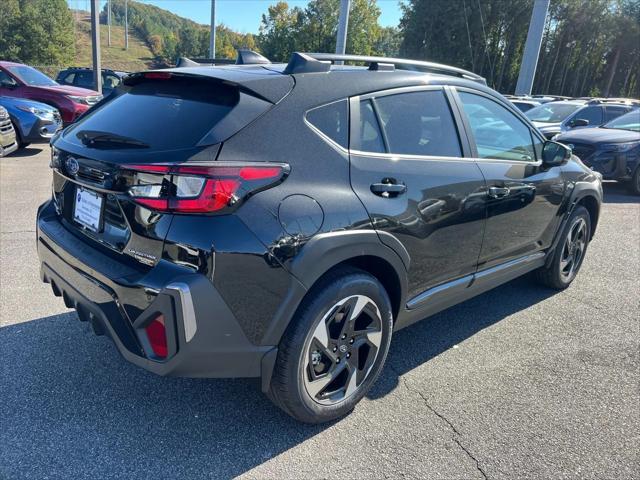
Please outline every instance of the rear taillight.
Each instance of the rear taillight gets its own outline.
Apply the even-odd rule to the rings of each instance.
[[[168,354],[168,348],[164,316],[159,315],[148,324],[145,329],[151,348],[155,356],[161,359],[165,359]]]
[[[124,169],[132,170],[138,173],[138,183],[129,189],[129,193],[135,202],[155,211],[182,213],[222,213],[236,207],[250,195],[278,184],[284,180],[290,171],[288,165],[271,163],[217,163],[213,165],[195,165],[191,164],[173,165],[152,164],[144,165],[123,165]]]

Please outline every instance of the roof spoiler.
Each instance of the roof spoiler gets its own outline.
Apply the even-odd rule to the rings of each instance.
[[[292,55],[284,73],[309,73],[326,72],[330,70],[332,64],[338,62],[358,62],[367,64],[372,71],[388,71],[397,69],[449,75],[467,79],[486,85],[486,80],[479,75],[456,67],[430,62],[407,59],[358,55],[345,55],[325,53],[303,53],[297,52]]]
[[[176,67],[195,67],[221,65],[243,65],[266,64],[272,63],[265,57],[254,51],[247,49],[238,49],[236,60],[217,58],[204,58],[190,59],[186,57],[180,57],[176,63]]]

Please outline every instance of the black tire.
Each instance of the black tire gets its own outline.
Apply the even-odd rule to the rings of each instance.
[[[23,140],[19,129],[15,122],[12,122],[13,127],[16,135],[16,139],[18,144],[18,149],[27,148],[30,144],[29,142],[23,142]]]
[[[638,166],[635,171],[630,182],[629,181],[628,188],[630,193],[636,195],[640,195],[640,166]]]
[[[339,268],[325,276],[310,290],[280,342],[275,366],[268,395],[274,404],[299,421],[307,423],[321,423],[336,419],[350,412],[369,390],[381,372],[389,349],[393,327],[393,317],[391,304],[388,294],[377,279],[365,272],[354,268]],[[321,324],[326,328],[326,342],[319,342],[317,332],[322,331]],[[338,389],[344,376],[345,385]],[[318,384],[327,385],[318,389]],[[327,379],[334,377],[328,384]]]
[[[583,262],[590,241],[591,229],[590,217],[588,212],[585,207],[579,205],[573,211],[563,230],[552,259],[548,265],[537,270],[536,275],[537,280],[544,285],[554,289],[561,290],[567,288],[575,278]],[[578,239],[582,239],[583,244],[582,248],[570,246],[573,241]],[[572,257],[571,263],[566,261]],[[571,239],[568,238],[571,233]]]

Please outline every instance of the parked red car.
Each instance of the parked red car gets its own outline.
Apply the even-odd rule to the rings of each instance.
[[[4,61],[0,61],[0,95],[14,97],[30,99],[51,105],[59,110],[64,124],[69,124],[101,99],[102,95],[95,91],[77,87],[61,85],[56,82],[35,68],[22,64]]]

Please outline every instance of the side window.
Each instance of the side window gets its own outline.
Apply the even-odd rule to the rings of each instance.
[[[441,156],[460,157],[462,154],[458,135],[448,103],[442,90],[434,90],[396,94],[379,97],[374,100],[387,141],[389,153],[426,156]]]
[[[581,119],[589,121],[589,126],[597,126],[603,124],[602,112],[602,108],[599,106],[589,106],[578,111],[574,116],[572,120],[576,120]]]
[[[17,83],[10,75],[5,72],[1,70],[0,71],[0,86],[7,86],[16,85]]]
[[[343,100],[309,110],[306,114],[307,121],[329,138],[344,148],[348,148],[348,105],[346,100]]]
[[[75,85],[79,87],[91,89],[95,88],[94,87],[93,76],[93,72],[89,71],[83,71],[81,72],[77,72],[75,78]]]
[[[69,73],[63,76],[60,83],[68,84],[69,85],[73,85],[75,77],[75,73],[73,72],[71,73]]]
[[[119,77],[115,75],[111,74],[103,74],[103,87],[107,89],[113,89],[117,87],[120,83],[121,81]]]
[[[605,115],[605,121],[609,121],[618,117],[630,111],[631,109],[630,107],[618,106],[606,106]]]
[[[480,158],[522,161],[535,161],[536,155],[533,142],[534,138],[528,126],[510,111],[498,103],[482,96],[465,92],[459,92],[460,97],[472,131]]]
[[[365,100],[360,103],[360,151],[379,153],[385,153],[385,147],[377,117],[374,111],[370,100]]]

